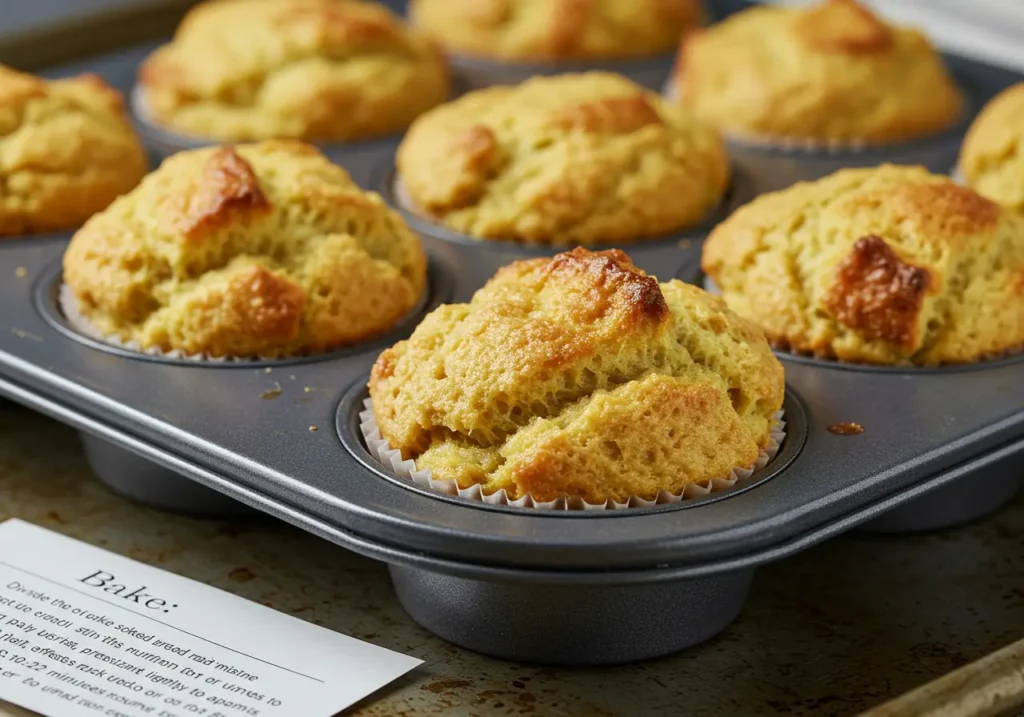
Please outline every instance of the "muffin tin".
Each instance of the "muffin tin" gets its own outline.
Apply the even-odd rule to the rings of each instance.
[[[429,492],[388,477],[367,451],[357,428],[368,372],[380,350],[411,331],[418,316],[380,339],[332,354],[288,361],[201,363],[136,355],[84,338],[67,325],[55,304],[67,234],[0,242],[0,393],[79,428],[91,464],[99,478],[123,495],[164,508],[205,515],[272,514],[349,549],[388,562],[399,599],[412,618],[442,637],[474,650],[512,659],[549,664],[610,664],[649,658],[686,648],[723,630],[741,609],[755,568],[859,525],[889,532],[946,527],[983,515],[1009,499],[1024,480],[1024,356],[959,368],[910,370],[862,368],[787,356],[786,438],[777,457],[743,490],[676,505],[618,511],[544,511],[493,506]],[[502,265],[524,257],[550,255],[554,250],[475,242],[406,215],[430,255],[430,292],[424,311],[448,301],[465,301]],[[625,248],[638,266],[660,277],[699,281],[700,241],[716,218],[763,190],[741,164],[728,199],[704,227]],[[133,48],[53,72],[96,71],[122,90],[131,88],[135,64],[149,48]],[[950,62],[971,78],[979,103],[1018,76],[954,58]],[[390,197],[393,157],[387,151],[375,158],[365,181]],[[861,435],[838,435],[829,428],[850,421],[864,426]],[[883,159],[901,161],[895,150]]]

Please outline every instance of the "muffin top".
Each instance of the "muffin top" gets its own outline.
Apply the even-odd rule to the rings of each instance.
[[[962,145],[959,163],[959,168],[965,180],[980,193],[1020,213],[1024,213],[1024,82],[1003,91],[988,103],[971,126]]]
[[[677,494],[690,484],[728,476],[733,468],[751,465],[768,442],[771,419],[783,403],[784,374],[758,327],[727,310],[723,301],[679,280],[661,284],[637,268],[619,249],[596,252],[578,248],[551,258],[520,261],[503,268],[466,304],[444,305],[427,316],[410,338],[381,353],[371,373],[370,387],[373,409],[383,436],[421,469],[431,469],[435,478],[456,480],[462,488],[480,483],[486,495],[505,489],[513,500],[528,494],[541,501],[576,495],[591,503],[640,497],[653,499],[661,489]]]
[[[890,26],[853,0],[828,0],[806,8],[759,6],[743,11],[706,30],[685,36],[672,82],[677,96],[698,115],[736,138],[754,141],[791,139],[827,143],[885,143],[924,136],[948,128],[959,116],[961,101],[958,90],[926,37],[917,30]]]
[[[400,132],[420,113],[446,99],[449,82],[444,60],[428,41],[407,29],[383,6],[351,0],[210,0],[189,11],[171,43],[156,50],[142,65],[139,78],[142,104],[153,122],[189,136],[228,141],[295,138],[317,141],[356,140]]]
[[[921,168],[884,165],[876,168],[844,170],[818,181],[760,197],[733,214],[713,231],[704,247],[703,266],[734,311],[761,324],[770,341],[797,352],[852,362],[930,365],[971,362],[1019,348],[1024,344],[1024,220],[971,190]]]
[[[500,239],[539,244],[594,244],[623,243],[670,232],[700,222],[719,201],[728,183],[729,167],[720,137],[681,108],[668,105],[660,97],[615,74],[593,72],[534,78],[514,87],[501,86],[475,91],[426,113],[414,123],[399,148],[397,161],[401,185],[410,206],[450,229],[483,239]]]
[[[411,22],[453,53],[522,62],[552,62],[609,58],[623,58],[671,52],[682,33],[701,24],[703,16],[700,0],[411,0],[409,10]]]
[[[135,186],[148,169],[146,156],[126,117],[120,94],[95,75],[48,81],[0,65],[0,237],[64,230],[78,227],[92,214],[103,209],[119,195]]]
[[[142,181],[139,187],[87,222],[74,236],[64,258],[64,280],[79,313],[94,332],[143,348],[220,357],[286,356],[329,350],[391,329],[417,303],[425,284],[425,256],[416,237],[378,195],[361,191],[343,171],[310,146],[296,141],[279,140],[230,148],[209,148],[175,154]]]

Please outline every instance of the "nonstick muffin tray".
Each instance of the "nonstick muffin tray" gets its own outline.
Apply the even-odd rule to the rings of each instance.
[[[930,370],[869,369],[785,356],[787,437],[776,459],[744,490],[671,506],[603,512],[558,512],[490,506],[432,493],[387,477],[367,451],[357,428],[368,372],[380,349],[411,333],[418,315],[385,337],[335,354],[294,361],[207,364],[143,357],[96,343],[73,332],[56,307],[61,257],[69,235],[5,240],[0,249],[0,393],[81,429],[88,458],[99,478],[124,495],[162,507],[209,516],[263,511],[389,565],[399,597],[411,617],[443,637],[472,649],[513,659],[554,664],[606,664],[648,658],[688,647],[721,631],[741,610],[754,568],[859,525],[891,532],[946,527],[986,514],[1010,498],[1024,479],[1024,357],[966,367]],[[467,300],[498,267],[523,257],[550,255],[553,251],[477,242],[448,234],[409,214],[430,256],[430,292],[424,312],[443,302]],[[660,277],[699,281],[700,241],[715,220],[764,189],[741,163],[728,199],[704,227],[626,248],[638,266]],[[46,74],[93,70],[127,90],[145,48],[133,48]],[[980,101],[1017,79],[1016,75],[953,58],[951,64],[970,76]],[[392,201],[392,156],[377,156],[365,180]],[[855,421],[865,429],[860,435],[839,435],[829,428]],[[896,150],[883,159],[901,161]]]

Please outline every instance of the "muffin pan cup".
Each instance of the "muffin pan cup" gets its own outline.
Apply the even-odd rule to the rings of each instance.
[[[355,182],[363,188],[367,187],[373,170],[383,160],[394,157],[401,139],[399,134],[359,141],[318,144],[319,149],[333,162],[345,168]],[[128,90],[129,103],[135,128],[153,155],[161,160],[180,151],[235,143],[187,136],[156,125],[151,121],[145,108],[144,94],[136,86]],[[146,57],[144,52],[138,60]]]
[[[1020,485],[1024,455],[1024,357],[938,370],[876,370],[787,357],[786,438],[765,479],[746,489],[681,504],[615,511],[542,511],[490,505],[432,493],[388,478],[374,463],[358,433],[358,416],[370,367],[381,350],[412,330],[412,326],[339,353],[286,361],[213,364],[144,356],[84,337],[69,327],[57,308],[61,258],[69,235],[0,241],[0,274],[24,267],[25,277],[0,281],[0,394],[78,428],[93,468],[115,490],[147,503],[203,515],[237,515],[247,509],[268,513],[343,546],[389,564],[399,597],[411,617],[447,640],[497,656],[549,664],[609,664],[653,657],[693,645],[725,628],[741,608],[755,568],[882,517],[897,530],[937,528],[970,519],[996,506]],[[410,216],[432,261],[430,310],[440,302],[467,301],[498,267],[524,257],[553,255],[557,250],[467,239]],[[707,225],[669,237],[623,246],[641,268],[662,278],[693,277]],[[129,90],[143,47],[56,70],[60,74],[93,70]],[[985,95],[999,90],[1017,76],[964,62]],[[764,188],[749,185],[742,170],[724,211]],[[828,427],[854,421],[865,427],[861,435],[835,435]],[[370,181],[374,186],[391,172],[390,159],[382,158]],[[928,506],[948,493],[943,509],[973,505],[953,516]]]
[[[553,63],[502,62],[485,58],[454,54],[449,57],[453,78],[462,90],[469,91],[499,85],[515,85],[535,76],[545,76],[592,71],[614,72],[625,76],[641,86],[657,92],[664,84],[671,72],[674,61],[673,53],[633,59],[591,61],[576,61]]]

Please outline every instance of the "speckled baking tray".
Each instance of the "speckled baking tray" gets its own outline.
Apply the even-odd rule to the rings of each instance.
[[[74,333],[55,304],[67,234],[0,241],[0,393],[80,428],[90,463],[99,478],[126,497],[201,516],[270,513],[344,546],[389,563],[399,599],[414,619],[443,637],[474,650],[518,660],[563,664],[607,664],[656,657],[694,644],[724,629],[742,607],[754,568],[861,525],[888,532],[948,527],[986,514],[1008,500],[1024,479],[1024,356],[958,369],[916,370],[860,368],[785,356],[787,436],[777,457],[741,490],[673,505],[618,511],[545,511],[493,506],[432,493],[388,475],[367,450],[357,428],[369,367],[382,348],[411,332],[418,316],[381,339],[333,354],[302,360],[215,365],[149,358],[108,347]],[[467,300],[500,265],[551,251],[466,240],[408,216],[430,255],[430,288],[424,312],[444,302]],[[638,265],[659,277],[698,281],[701,240],[714,221],[764,188],[742,164],[727,199],[701,228],[626,248]],[[49,71],[56,75],[89,69],[124,89],[144,48],[137,47]],[[954,58],[960,72],[968,73],[981,101],[1017,78],[1011,74]],[[381,156],[366,181],[392,200],[392,158]],[[838,435],[829,428],[852,421],[864,427],[860,435]]]

